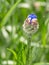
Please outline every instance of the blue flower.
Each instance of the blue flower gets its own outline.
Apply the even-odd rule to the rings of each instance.
[[[33,34],[39,29],[39,25],[37,17],[35,14],[32,14],[28,15],[28,16],[24,22],[23,26],[23,30],[28,34]]]
[[[37,19],[37,16],[35,14],[31,14],[27,17],[30,19],[30,23],[32,23],[32,19]]]

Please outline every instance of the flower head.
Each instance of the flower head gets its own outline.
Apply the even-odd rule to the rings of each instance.
[[[39,26],[38,22],[37,17],[35,14],[32,14],[28,15],[28,16],[24,22],[23,26],[23,30],[27,33],[30,34],[34,33],[38,30]]]

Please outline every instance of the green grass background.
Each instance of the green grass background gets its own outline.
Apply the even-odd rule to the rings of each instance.
[[[1,63],[3,63],[3,61],[6,61],[11,60],[16,62],[17,63],[12,65],[49,65],[49,6],[48,8],[49,4],[49,1],[47,0],[0,0],[0,65],[5,65]],[[30,42],[28,38],[28,35],[24,33],[22,26],[24,22],[24,21],[29,14],[32,14],[30,13],[35,13],[37,15],[39,24],[39,29],[35,34],[31,36],[31,40]],[[38,8],[34,6],[34,3],[37,2],[37,1],[43,3],[41,4],[40,5],[39,9],[35,9]],[[29,53],[30,59],[28,60],[27,56],[28,58],[28,41],[29,41],[30,45],[32,41],[32,45],[31,45],[29,50],[31,51]],[[26,3],[30,6],[28,7],[27,7],[24,5],[23,7],[22,2],[23,4]],[[8,26],[12,27],[11,28],[11,30],[8,29]],[[27,64],[29,63],[31,62],[31,64]],[[9,64],[7,63],[7,65],[11,65]],[[46,4],[43,4],[44,3]]]

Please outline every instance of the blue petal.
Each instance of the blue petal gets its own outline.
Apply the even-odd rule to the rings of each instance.
[[[32,23],[32,19],[37,19],[37,16],[35,14],[31,14],[27,17],[30,18],[30,23]]]
[[[34,14],[31,14],[27,17],[30,18],[31,18],[31,20],[35,18],[36,18],[38,17]]]

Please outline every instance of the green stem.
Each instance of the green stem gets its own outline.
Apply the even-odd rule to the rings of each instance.
[[[28,47],[27,57],[27,61],[26,65],[30,65],[31,61],[32,54],[31,47],[31,36],[32,35],[28,36],[28,42],[27,49]]]
[[[2,61],[1,52],[1,47],[0,49],[0,64],[2,65]]]

